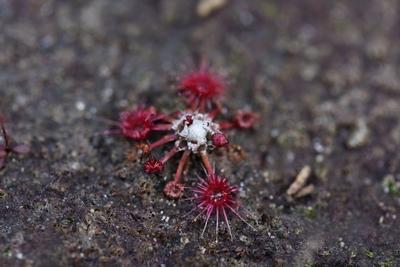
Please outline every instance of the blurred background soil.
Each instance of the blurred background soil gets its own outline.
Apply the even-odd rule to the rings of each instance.
[[[90,1],[0,0],[0,110],[8,117],[7,127],[16,141],[30,143],[32,150],[28,156],[12,156],[0,174],[0,266],[370,266],[400,266],[400,156],[399,152],[400,140],[400,2],[395,0],[348,1],[294,0],[280,1],[276,0],[228,1],[148,0]],[[162,175],[145,175],[136,146],[122,137],[98,135],[109,126],[97,118],[118,119],[118,112],[140,103],[151,104],[163,111],[170,111],[183,106],[172,85],[176,77],[195,68],[201,58],[206,58],[216,70],[226,75],[229,86],[224,102],[228,115],[245,106],[261,113],[260,122],[254,131],[230,131],[229,138],[236,147],[213,154],[212,159],[233,184],[240,186],[240,197],[248,221],[256,227],[256,232],[236,218],[231,218],[234,237],[232,242],[225,227],[220,230],[219,243],[215,243],[215,223],[211,223],[204,237],[200,237],[204,221],[193,221],[195,216],[182,217],[194,206],[190,201],[172,201],[163,197],[162,188],[173,172],[176,159]],[[310,166],[311,172],[306,185],[312,185],[310,192],[300,197],[287,196],[286,191],[304,166]],[[195,156],[186,183],[193,184],[196,173],[203,173]]]

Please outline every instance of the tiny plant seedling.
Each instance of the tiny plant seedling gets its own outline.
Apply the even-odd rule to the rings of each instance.
[[[2,141],[0,144],[0,169],[4,168],[6,163],[7,158],[10,153],[23,154],[27,154],[30,150],[28,145],[24,144],[21,144],[13,143],[10,136],[8,134],[5,127],[5,118],[0,113],[0,121],[1,137]]]

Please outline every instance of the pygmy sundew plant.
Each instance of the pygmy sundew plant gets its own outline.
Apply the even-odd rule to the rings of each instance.
[[[208,174],[213,173],[209,158],[208,153],[216,148],[225,146],[230,142],[222,130],[233,128],[247,129],[253,126],[257,118],[255,113],[248,111],[238,111],[231,121],[216,121],[215,118],[221,113],[221,97],[225,90],[225,84],[221,76],[213,72],[203,64],[198,71],[193,71],[182,77],[178,84],[178,91],[185,98],[186,108],[168,115],[159,112],[153,107],[140,106],[121,113],[117,129],[108,133],[117,133],[136,141],[147,140],[152,132],[161,131],[166,133],[159,140],[147,143],[143,148],[144,152],[150,156],[144,164],[144,172],[149,173],[160,173],[168,161],[178,153],[182,153],[173,179],[165,185],[164,192],[168,197],[177,198],[183,196],[184,186],[181,180],[186,163],[192,154],[199,156]],[[169,143],[174,143],[161,159],[154,158],[151,154],[152,150]]]
[[[17,144],[13,143],[5,128],[5,121],[4,117],[0,114],[0,125],[1,133],[0,152],[0,169],[1,169],[5,166],[6,160],[8,156],[11,152],[19,154],[25,154],[29,152],[29,146],[28,146],[24,144]]]
[[[208,154],[211,150],[229,145],[229,140],[223,131],[227,129],[248,129],[253,127],[259,116],[251,111],[238,110],[231,120],[215,120],[222,110],[221,98],[226,88],[225,84],[221,76],[215,73],[203,64],[198,71],[191,72],[181,78],[178,84],[178,92],[185,98],[186,108],[170,114],[159,113],[154,107],[140,106],[121,113],[119,121],[116,125],[118,129],[107,132],[120,134],[130,139],[137,141],[148,140],[153,132],[164,132],[163,136],[159,139],[141,146],[142,150],[148,157],[144,164],[144,172],[149,173],[160,173],[167,162],[178,153],[182,154],[173,178],[165,185],[164,190],[165,195],[171,198],[181,198],[185,187],[182,182],[182,178],[185,167],[191,155],[199,156],[207,174],[207,179],[202,179],[192,191],[196,194],[192,199],[198,203],[195,209],[201,210],[199,215],[204,214],[206,219],[203,234],[207,227],[208,221],[213,213],[216,217],[216,230],[218,235],[219,220],[222,215],[232,238],[231,230],[228,219],[227,212],[231,212],[244,221],[238,212],[239,205],[235,195],[237,188],[229,185],[227,178],[216,175],[211,165]],[[168,144],[172,144],[167,152],[159,159],[151,156],[151,152],[158,148]]]

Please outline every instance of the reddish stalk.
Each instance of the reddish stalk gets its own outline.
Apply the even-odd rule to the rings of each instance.
[[[205,112],[206,108],[205,109],[206,104],[206,100],[203,98],[200,99],[199,107],[199,111],[203,113]]]
[[[167,122],[171,122],[172,120],[168,115],[164,114],[159,114],[153,118],[153,121],[159,121],[161,120]]]
[[[159,161],[164,164],[178,152],[178,149],[175,147],[173,148],[163,156],[163,158]]]
[[[209,158],[206,151],[201,151],[200,154],[202,160],[205,168],[207,172],[207,174],[211,175],[212,174],[214,173],[213,169],[209,160]]]
[[[221,107],[220,103],[216,102],[215,104],[216,106],[210,113],[209,111],[209,116],[211,119],[215,119],[220,113],[222,108]]]
[[[176,140],[176,135],[174,134],[169,134],[171,135],[167,135],[158,140],[154,142],[149,145],[148,150],[149,152],[153,150],[155,148],[165,144]]]
[[[153,128],[151,129],[158,131],[166,131],[171,130],[171,126],[173,125],[170,124],[161,124],[153,126]]]
[[[221,130],[231,129],[235,127],[235,124],[233,122],[229,121],[225,121],[227,120],[224,121],[220,121],[219,124]]]
[[[186,149],[182,156],[178,165],[177,171],[176,171],[174,179],[166,184],[164,188],[164,192],[168,197],[175,198],[180,198],[183,194],[184,188],[183,184],[180,183],[180,178],[181,180],[183,170],[188,160],[191,153],[191,151]]]
[[[179,183],[180,179],[182,175],[183,170],[191,153],[191,151],[186,149],[182,156],[178,165],[178,167],[175,174],[174,180],[173,180],[175,183]]]
[[[195,97],[194,98],[190,103],[191,108],[192,110],[196,110],[198,105],[199,105],[199,99]]]
[[[188,99],[187,102],[189,106],[191,106],[192,109],[194,109],[196,105],[195,104],[196,99],[197,99],[195,95],[190,95],[189,97],[188,95]]]

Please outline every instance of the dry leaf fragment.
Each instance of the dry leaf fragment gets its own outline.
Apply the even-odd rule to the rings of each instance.
[[[202,17],[205,17],[209,15],[214,11],[223,7],[227,2],[227,0],[202,0],[198,3],[197,8],[197,14]]]
[[[311,184],[307,186],[302,188],[301,190],[296,193],[294,197],[296,198],[300,198],[304,197],[313,193],[315,189],[315,186],[312,184]]]
[[[295,179],[295,181],[291,184],[286,193],[290,196],[294,195],[300,191],[305,185],[311,173],[311,167],[307,165],[306,166],[302,168],[302,169],[299,173]]]

